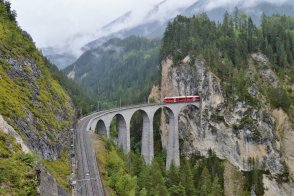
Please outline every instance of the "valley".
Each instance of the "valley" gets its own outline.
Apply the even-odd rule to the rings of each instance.
[[[141,3],[147,7],[139,14],[135,3],[130,8],[125,5],[128,10],[111,16],[123,15],[86,34],[74,32],[75,38],[68,37],[69,42],[60,43],[58,48],[49,45],[45,48],[39,49],[34,37],[24,30],[18,19],[24,17],[12,9],[15,2],[0,0],[0,195],[143,195],[281,195],[290,196],[294,194],[294,19],[294,3],[290,0],[275,2],[265,0],[248,2],[234,1],[216,3],[212,1],[185,1],[181,3],[171,1]],[[49,26],[45,25],[49,33],[55,31]],[[67,2],[63,2],[58,9],[62,8]],[[78,4],[73,3],[69,10]]]

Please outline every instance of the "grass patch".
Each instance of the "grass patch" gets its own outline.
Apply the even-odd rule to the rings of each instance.
[[[0,195],[36,195],[37,191],[36,186],[37,188],[38,182],[35,176],[36,173],[35,168],[36,160],[36,156],[30,153],[26,154],[21,151],[20,145],[15,142],[15,138],[13,136],[3,133],[0,129]]]
[[[66,150],[62,152],[60,159],[56,160],[44,160],[43,163],[45,167],[56,180],[58,184],[59,185],[66,191],[70,192],[69,182],[68,184],[68,179],[70,175],[70,158],[68,154],[69,154],[67,150]]]

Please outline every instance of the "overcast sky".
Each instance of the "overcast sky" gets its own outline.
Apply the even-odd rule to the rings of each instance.
[[[95,34],[98,30],[101,27],[120,16],[128,11],[133,11],[132,20],[129,25],[134,25],[143,20],[147,12],[155,5],[164,0],[10,0],[13,9],[17,11],[17,19],[20,26],[32,36],[38,47],[43,47],[61,45],[65,40],[78,33],[89,33]],[[160,18],[172,14],[174,8],[185,7],[199,0],[167,0],[161,13],[155,17]],[[264,1],[276,3],[287,1],[285,0],[207,0],[207,8],[210,9],[223,5],[230,5],[242,2],[246,2],[250,6],[257,2]],[[91,41],[93,40],[85,40],[85,42]]]
[[[42,47],[55,45],[63,41],[70,36],[79,33],[92,32],[125,13],[131,10],[136,10],[138,14],[146,12],[156,4],[163,0],[10,0],[13,9],[17,11],[17,19],[20,26],[25,30],[31,34],[38,47]],[[186,5],[185,4],[193,2],[193,0],[170,0],[170,5],[178,6],[180,4]]]

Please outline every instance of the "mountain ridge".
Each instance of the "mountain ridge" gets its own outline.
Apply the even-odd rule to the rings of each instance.
[[[234,2],[230,4],[220,5],[218,7],[210,8],[207,6],[209,2],[201,0],[184,7],[175,8],[164,13],[165,5],[169,1],[163,1],[157,4],[148,11],[146,13],[141,22],[137,22],[133,26],[132,18],[136,17],[131,10],[125,13],[111,22],[105,25],[100,29],[97,30],[99,36],[91,35],[92,41],[85,43],[77,49],[83,51],[96,48],[100,46],[108,40],[116,37],[121,38],[125,38],[132,35],[139,36],[143,36],[152,39],[161,38],[168,22],[178,15],[191,16],[206,12],[210,18],[216,21],[221,21],[226,10],[231,13],[234,12],[235,7],[238,7],[240,11],[244,11],[247,15],[251,15],[255,22],[260,22],[259,19],[263,11],[268,15],[272,15],[273,13],[284,14],[292,16],[294,15],[294,6],[291,0],[280,3],[272,3],[265,1],[259,1],[258,3],[248,6],[243,2]],[[54,53],[47,56],[53,63],[58,63],[54,56],[58,57],[58,59],[63,59]],[[65,53],[65,60],[59,65],[57,64],[60,68],[65,66],[67,57],[71,54],[66,51],[62,51],[61,53]],[[78,58],[76,55],[75,58],[71,58],[71,63]],[[75,39],[76,40],[80,39],[79,35]],[[108,27],[106,32],[104,27]],[[114,21],[116,25],[112,25]]]

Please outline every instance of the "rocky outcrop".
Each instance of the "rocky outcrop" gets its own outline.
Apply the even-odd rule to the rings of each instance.
[[[291,175],[292,179],[294,179],[294,175],[293,177],[294,171],[294,131],[292,123],[291,123],[289,118],[285,112],[281,109],[277,109],[273,111],[273,116],[275,117],[276,121],[276,125],[278,132],[279,138],[281,142],[281,147],[282,157],[283,159],[286,163],[292,176]]]
[[[294,193],[294,186],[293,184],[285,183],[279,183],[275,181],[277,180],[271,179],[265,175],[263,175],[263,182],[265,190],[264,196],[277,196],[275,195],[283,196],[292,196]]]
[[[11,135],[16,139],[16,143],[18,143],[21,147],[22,151],[26,153],[30,152],[30,150],[24,142],[19,134],[3,119],[2,115],[0,115],[0,131],[2,131],[7,134]]]
[[[41,166],[39,170],[38,169],[38,174],[39,183],[38,190],[41,196],[69,196],[70,194],[66,192],[60,187],[58,185],[56,181],[51,175],[45,168]]]
[[[244,177],[238,168],[237,168],[228,162],[226,161],[224,164],[224,195],[229,196],[231,196],[242,195],[244,184]]]
[[[293,166],[293,133],[287,124],[283,123],[286,117],[279,118],[277,111],[272,111],[265,97],[261,95],[260,90],[261,86],[257,83],[252,83],[252,87],[248,89],[250,96],[260,97],[261,107],[254,107],[243,101],[239,101],[238,96],[234,97],[235,102],[229,103],[222,89],[221,79],[219,78],[207,68],[204,61],[197,59],[192,60],[187,56],[183,61],[175,66],[170,58],[162,62],[161,99],[166,96],[197,95],[201,95],[201,108],[184,109],[179,118],[179,125],[180,147],[181,154],[188,155],[196,151],[205,154],[209,148],[213,149],[219,157],[226,159],[235,166],[242,170],[250,170],[250,165],[253,159],[259,166],[269,170],[273,176],[280,174],[283,170],[283,160],[289,166],[290,172],[294,173]],[[269,62],[265,56],[259,53],[252,55],[250,62],[255,62],[250,65],[246,76],[249,80],[259,74],[261,79],[265,83],[270,83],[274,88],[280,85],[278,78],[269,66]],[[166,138],[168,134],[168,126],[163,115],[161,128],[162,136],[162,141],[166,142]],[[167,146],[164,142],[162,146]]]
[[[64,191],[61,187],[59,187],[56,181],[46,169],[39,163],[35,163],[36,178],[39,183],[38,184],[38,192],[40,195],[49,196],[53,195],[60,196],[65,196],[69,195],[68,193]],[[25,153],[30,153],[31,151],[24,142],[19,134],[5,121],[1,115],[0,116],[0,131],[1,131],[14,137],[17,144],[21,145],[21,150]]]
[[[34,58],[15,58],[10,56],[4,57],[10,68],[5,71],[10,80],[23,87],[19,88],[25,93],[22,94],[23,98],[23,103],[20,108],[15,108],[20,113],[14,116],[10,115],[5,116],[5,118],[18,132],[22,137],[29,148],[34,150],[45,159],[51,159],[56,160],[64,146],[69,145],[68,131],[74,116],[73,105],[69,97],[62,92],[63,90],[57,83],[50,78],[44,78],[49,77],[46,72],[42,73],[41,65],[38,65]],[[11,108],[17,106],[6,106]],[[31,97],[27,100],[28,95]],[[57,125],[63,123],[64,125]],[[63,126],[66,124],[69,126]]]
[[[148,103],[160,103],[161,98],[160,95],[160,91],[159,86],[155,85],[154,86],[153,85],[149,96],[148,97]]]

